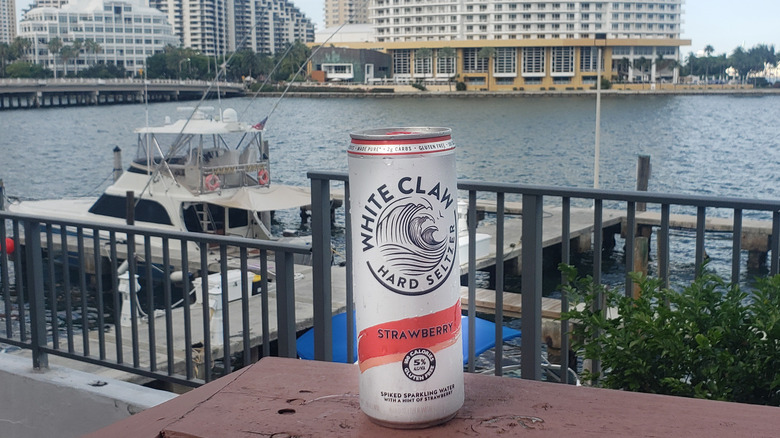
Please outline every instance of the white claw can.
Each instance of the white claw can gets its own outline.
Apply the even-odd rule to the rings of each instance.
[[[351,208],[353,273],[360,374],[360,407],[375,423],[398,428],[422,428],[445,422],[454,416],[464,401],[463,359],[461,334],[460,275],[458,260],[457,193],[454,145],[449,128],[390,128],[352,132],[348,154]]]

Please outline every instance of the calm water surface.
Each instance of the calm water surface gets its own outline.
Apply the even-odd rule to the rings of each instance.
[[[350,131],[389,126],[451,126],[457,146],[458,177],[477,180],[580,187],[593,187],[595,97],[441,98],[341,99],[283,99],[265,127],[271,148],[272,177],[275,182],[308,186],[307,169],[347,170],[346,150]],[[711,96],[605,96],[602,103],[600,187],[631,191],[635,186],[636,159],[639,154],[652,156],[651,191],[780,200],[780,139],[777,126],[780,107],[780,96],[748,97]],[[4,180],[8,194],[30,199],[97,195],[109,182],[113,165],[112,150],[116,145],[123,149],[125,166],[134,158],[136,139],[132,129],[146,125],[145,105],[113,106],[0,111],[0,177]],[[264,118],[277,99],[266,98],[222,100],[222,107],[235,107],[243,121],[255,122]],[[149,124],[161,124],[166,115],[176,118],[176,107],[194,103],[149,104]],[[217,100],[204,105],[219,106]]]

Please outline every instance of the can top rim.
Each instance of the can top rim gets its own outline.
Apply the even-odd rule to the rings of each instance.
[[[388,128],[380,128],[355,131],[350,133],[351,139],[366,140],[391,140],[395,138],[402,139],[421,139],[433,137],[450,136],[452,132],[452,128],[442,127],[390,127]]]

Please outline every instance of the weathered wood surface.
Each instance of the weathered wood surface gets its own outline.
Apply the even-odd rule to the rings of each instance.
[[[475,302],[476,311],[481,313],[494,314],[496,305],[496,291],[487,289],[477,288],[475,292]],[[517,293],[503,292],[503,313],[505,317],[522,318],[522,295]],[[547,319],[556,319],[560,318],[561,308],[561,300],[557,299],[543,297],[542,302],[541,317]],[[464,311],[468,309],[469,300],[467,287],[461,287],[461,304]]]

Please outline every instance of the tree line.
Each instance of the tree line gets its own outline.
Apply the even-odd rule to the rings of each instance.
[[[742,47],[735,48],[729,56],[724,53],[712,56],[715,50],[711,45],[707,45],[704,49],[705,56],[697,56],[691,52],[686,58],[682,71],[682,75],[692,75],[707,78],[725,78],[727,69],[732,68],[736,69],[736,78],[743,81],[747,79],[748,73],[763,71],[765,63],[776,65],[780,59],[780,54],[775,51],[774,45],[759,44],[747,50]]]
[[[102,52],[102,46],[93,40],[75,40],[70,44],[66,44],[60,39],[54,36],[47,44],[53,62],[67,77],[100,78],[121,78],[134,75],[154,79],[175,79],[214,80],[220,70],[219,79],[238,82],[245,80],[264,80],[268,78],[274,82],[292,80],[302,64],[306,62],[312,50],[300,41],[288,45],[285,51],[274,54],[264,54],[245,49],[216,58],[206,56],[193,49],[168,46],[161,52],[148,57],[143,66],[136,66],[136,71],[130,73],[123,67],[98,61],[98,54]],[[29,39],[17,37],[10,43],[0,43],[0,78],[57,78],[57,68],[52,70],[28,61],[25,56],[33,45]],[[84,59],[89,68],[79,71],[74,67],[69,72],[69,61]]]

